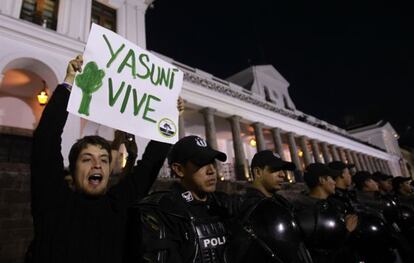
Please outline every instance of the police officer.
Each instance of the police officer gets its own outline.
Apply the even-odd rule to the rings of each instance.
[[[352,185],[352,177],[350,171],[354,166],[353,164],[346,164],[340,161],[334,161],[329,163],[328,162],[328,167],[338,172],[340,174],[334,178],[335,182],[335,191],[334,195],[331,195],[330,198],[339,202],[340,206],[341,204],[345,210],[345,213],[350,214],[355,213],[354,205],[357,201],[356,200],[355,192],[350,190],[350,186]]]
[[[292,163],[283,161],[280,156],[269,150],[264,150],[255,154],[251,163],[251,170],[254,180],[252,186],[246,189],[246,193],[243,197],[243,202],[241,206],[241,215],[233,230],[233,235],[231,244],[228,249],[233,262],[275,262],[279,263],[302,262],[311,262],[308,252],[303,243],[303,238],[293,214],[292,207],[285,198],[275,192],[281,189],[285,177],[284,170],[294,171],[296,166]]]
[[[392,184],[394,191],[395,196],[399,198],[401,202],[402,202],[410,206],[414,206],[414,197],[413,190],[410,184],[412,178],[399,176],[392,179]]]
[[[370,173],[366,171],[358,171],[352,178],[355,186],[357,198],[359,203],[366,206],[380,210],[384,207],[379,193],[379,188],[378,184]]]
[[[410,184],[411,178],[398,176],[392,179],[392,184],[394,191],[394,197],[398,205],[400,211],[399,216],[398,226],[400,227],[403,234],[409,241],[414,248],[414,197],[412,188]]]
[[[327,198],[335,193],[335,182],[334,178],[340,176],[340,173],[321,163],[314,163],[306,167],[304,174],[304,180],[309,189],[309,193],[303,194],[294,201],[295,210],[299,224],[305,236],[305,243],[310,251],[313,261],[318,263],[331,262],[347,262],[348,259],[343,257],[342,248],[350,232],[354,231],[358,222],[358,218],[354,215],[345,216],[345,211],[338,209],[337,205]]]
[[[385,174],[381,172],[374,172],[373,174],[373,178],[377,183],[379,187],[379,190],[382,195],[387,196],[391,195],[393,190],[392,182],[393,176]]]
[[[227,261],[224,255],[224,251],[228,238],[228,234],[224,220],[228,215],[226,210],[219,205],[220,201],[215,193],[217,180],[217,174],[214,164],[216,160],[225,161],[227,157],[224,153],[212,149],[205,140],[197,136],[187,136],[178,141],[172,148],[167,159],[172,171],[179,179],[179,183],[173,185],[170,191],[152,194],[143,200],[140,205],[143,241],[144,262],[184,262],[222,263]]]
[[[406,261],[412,257],[409,246],[406,240],[401,234],[399,225],[400,219],[400,209],[398,203],[393,199],[386,195],[380,194],[378,184],[370,173],[365,171],[361,171],[356,173],[353,177],[356,189],[357,197],[359,204],[358,211],[361,221],[356,232],[356,244],[361,248],[359,252],[366,262],[371,263],[383,262],[390,263],[394,262],[399,256],[403,257]]]

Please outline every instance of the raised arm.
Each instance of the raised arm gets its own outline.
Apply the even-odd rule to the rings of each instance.
[[[51,207],[57,204],[63,190],[66,186],[63,179],[64,175],[63,170],[63,158],[61,154],[61,138],[68,114],[66,110],[70,92],[69,88],[72,83],[76,71],[80,70],[82,62],[81,56],[69,63],[65,80],[66,84],[58,85],[50,100],[44,110],[38,126],[34,132],[33,139],[31,166],[31,175],[32,207],[34,213],[39,209]]]
[[[119,130],[116,130],[114,134],[114,139],[111,144],[111,152],[112,156],[111,169],[113,175],[117,174],[119,177],[121,179],[132,172],[135,162],[137,155],[138,149],[135,140],[135,136]],[[122,167],[123,163],[125,157],[121,154],[119,150],[121,145],[125,146],[127,153],[127,157],[126,162],[124,167]]]

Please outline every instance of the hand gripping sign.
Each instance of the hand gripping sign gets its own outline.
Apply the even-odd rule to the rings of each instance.
[[[111,31],[97,25],[93,23],[84,54],[84,62],[83,71],[77,74],[71,94],[68,106],[68,111],[83,118],[117,129],[146,138],[169,143],[175,143],[178,139],[178,121],[177,100],[183,83],[183,73],[175,67]]]

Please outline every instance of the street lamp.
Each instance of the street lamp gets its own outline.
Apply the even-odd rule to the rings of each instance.
[[[44,106],[48,101],[48,96],[46,86],[46,82],[43,80],[42,79],[43,85],[43,89],[38,93],[37,98],[40,105]]]

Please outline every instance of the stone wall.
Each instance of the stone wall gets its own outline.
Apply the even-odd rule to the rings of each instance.
[[[32,224],[32,219],[30,211],[30,185],[29,164],[5,163],[0,163],[0,262],[5,263],[19,263],[23,262],[26,249],[33,237]]]

